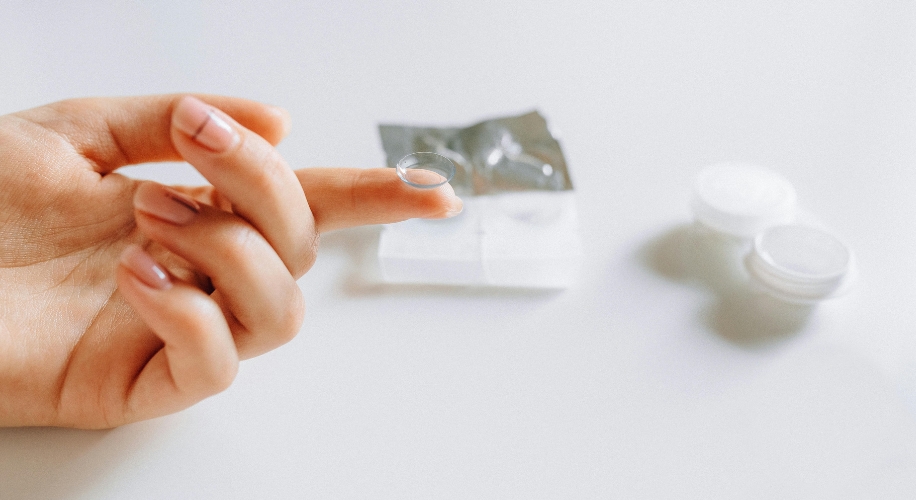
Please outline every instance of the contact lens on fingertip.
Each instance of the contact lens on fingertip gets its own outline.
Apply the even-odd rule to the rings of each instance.
[[[450,181],[456,173],[456,168],[453,162],[444,156],[430,152],[417,152],[408,155],[398,161],[396,168],[397,174],[404,183],[417,188],[426,189],[438,187]]]

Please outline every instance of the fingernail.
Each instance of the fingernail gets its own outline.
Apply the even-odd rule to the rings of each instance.
[[[200,210],[200,205],[192,198],[166,186],[150,182],[140,186],[135,194],[134,205],[136,209],[175,225],[184,225],[190,222]]]
[[[450,184],[446,183],[438,188],[436,188],[447,193],[448,195],[448,206],[443,217],[448,218],[459,215],[463,210],[463,201],[455,193],[454,189]]]
[[[289,111],[284,108],[276,106],[270,106],[270,112],[276,116],[282,124],[282,136],[285,137],[289,133],[291,126],[291,115]]]
[[[239,135],[229,123],[228,117],[220,111],[192,96],[184,96],[173,111],[172,120],[174,126],[193,140],[204,147],[218,153],[228,150],[239,140]]]
[[[463,201],[455,195],[450,201],[450,205],[448,210],[446,211],[445,218],[453,217],[459,215],[463,210]]]
[[[120,261],[127,269],[143,283],[152,288],[160,290],[165,290],[172,287],[172,283],[167,272],[146,252],[139,245],[129,245],[121,254]]]

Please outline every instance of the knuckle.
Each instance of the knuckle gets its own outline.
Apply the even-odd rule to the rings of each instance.
[[[224,356],[210,352],[201,351],[200,355],[202,359],[201,368],[193,384],[192,392],[199,394],[210,395],[221,392],[229,387],[234,380],[238,370],[238,364],[237,359],[230,356]],[[219,307],[208,299],[202,296],[190,301],[198,303],[187,308],[182,322],[185,326],[185,334],[188,341],[199,346],[212,345],[209,337],[220,334],[214,330],[214,325],[224,321],[223,313]]]
[[[283,344],[287,343],[297,336],[304,320],[305,310],[305,305],[304,298],[298,286],[294,284],[292,293],[289,295],[289,299],[285,305],[280,311],[280,316],[276,331],[276,338]]]
[[[223,262],[223,266],[227,269],[237,269],[250,267],[252,260],[263,248],[264,242],[259,233],[251,226],[239,220],[233,220],[221,233],[221,240],[217,243]]]
[[[176,324],[181,325],[182,329],[187,332],[188,339],[198,340],[202,337],[208,335],[213,325],[217,323],[221,320],[222,312],[212,303],[208,297],[196,295],[185,297],[182,302],[173,304],[169,312],[175,319]]]
[[[291,271],[293,272],[295,278],[297,279],[306,273],[313,266],[317,259],[318,251],[320,243],[320,234],[316,231],[312,230],[304,236],[305,242],[301,251],[298,253],[296,261],[292,267]]]
[[[206,378],[204,382],[208,390],[208,394],[215,394],[223,391],[229,388],[237,375],[238,367],[237,363],[233,363],[228,360],[223,360],[224,362],[210,366],[206,373]]]
[[[48,108],[62,115],[72,116],[73,115],[77,115],[89,105],[96,103],[99,99],[87,98],[72,98],[58,101],[47,105]]]
[[[367,187],[373,186],[375,181],[374,173],[371,173],[366,170],[360,170],[352,179],[349,189],[346,205],[349,210],[356,210],[360,197],[360,193],[365,192]]]
[[[248,163],[256,167],[249,170],[247,177],[251,188],[260,192],[270,192],[275,191],[282,181],[283,170],[287,168],[281,156],[274,148],[270,147],[261,148],[250,145],[252,141],[247,141],[247,145],[246,149],[251,159]]]

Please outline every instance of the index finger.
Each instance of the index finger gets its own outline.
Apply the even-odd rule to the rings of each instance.
[[[354,168],[308,168],[295,171],[309,204],[319,233],[361,225],[392,223],[414,218],[438,219],[455,216],[461,212],[463,204],[448,183],[433,189],[419,189],[409,186],[400,180],[393,168],[360,169]]]

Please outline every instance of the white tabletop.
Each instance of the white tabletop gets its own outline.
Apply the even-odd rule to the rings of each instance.
[[[916,493],[916,198],[916,8],[904,2],[698,2],[496,1],[428,2],[213,2],[161,0],[154,2],[7,2],[0,6],[0,112],[5,113],[69,97],[195,91],[243,96],[285,106],[295,124],[280,150],[294,167],[383,165],[377,123],[462,125],[490,117],[539,109],[560,132],[578,198],[586,267],[575,287],[559,292],[378,285],[366,277],[379,228],[348,230],[325,235],[317,264],[300,282],[310,308],[298,338],[270,354],[245,362],[232,388],[179,414],[107,431],[0,429],[0,498],[913,498]],[[722,160],[751,162],[777,170],[795,184],[801,202],[850,243],[859,258],[860,278],[847,296],[825,303],[802,325],[775,335],[734,301],[680,276],[677,267],[692,177],[705,165]],[[132,174],[171,183],[201,179],[187,166],[170,164],[135,168]]]

